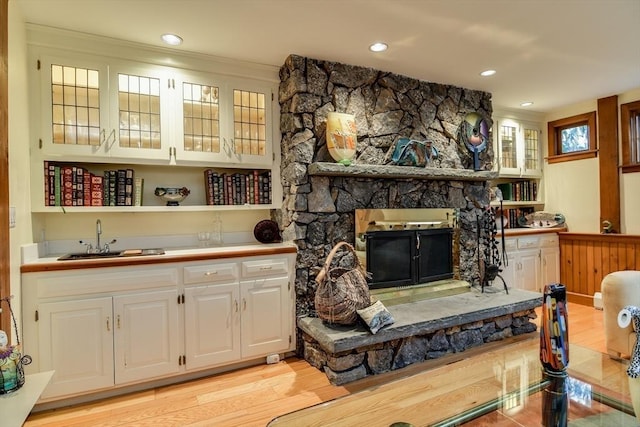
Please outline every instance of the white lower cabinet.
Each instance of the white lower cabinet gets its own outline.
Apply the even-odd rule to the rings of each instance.
[[[187,370],[196,369],[223,364],[239,359],[241,355],[240,342],[239,289],[238,283],[191,287],[185,289],[185,330],[186,364]]]
[[[178,294],[176,289],[160,291],[148,292],[143,294],[118,296],[114,297],[115,384],[120,384],[177,373],[179,372],[179,357],[180,353],[179,338]]]
[[[165,264],[27,273],[22,275],[23,329],[24,353],[32,356],[34,362],[26,367],[27,373],[55,370],[54,375],[42,398],[50,400],[168,377],[263,357],[273,353],[285,353],[294,349],[295,306],[291,281],[296,253],[287,254]]]
[[[77,393],[83,391],[108,387],[114,385],[112,297],[45,303],[38,305],[38,322],[39,352],[35,354],[27,350],[32,357],[37,358],[41,371],[55,370],[55,374],[43,394],[43,398]],[[31,337],[25,333],[24,341],[28,349]]]
[[[268,258],[248,259],[239,263],[213,262],[184,267],[185,287],[185,326],[186,368],[190,370],[278,353],[292,349],[293,309],[290,277],[291,267],[287,258]]]
[[[242,357],[249,357],[258,356],[262,354],[277,353],[290,346],[292,340],[289,317],[291,309],[287,277],[275,277],[241,282],[240,286],[242,303],[241,315],[242,333]]]
[[[543,235],[531,235],[519,237],[506,237],[505,242],[505,249],[507,253],[507,265],[503,265],[501,275],[509,288],[541,292],[547,283],[556,283],[559,279],[559,250],[557,234],[545,234]],[[494,286],[502,286],[500,280],[493,280]]]

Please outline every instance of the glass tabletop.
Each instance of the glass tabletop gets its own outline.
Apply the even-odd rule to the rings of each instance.
[[[380,381],[369,387],[339,398],[277,417],[269,423],[268,427],[299,426],[395,426],[538,426],[542,425],[544,399],[549,387],[549,378],[543,374],[539,358],[539,340],[530,339],[519,342],[500,346],[470,357],[460,353],[457,361],[432,369],[411,368],[406,375],[394,371],[388,381]],[[570,426],[638,426],[631,405],[625,361],[612,360],[607,354],[570,344],[570,360],[567,372],[568,421]]]

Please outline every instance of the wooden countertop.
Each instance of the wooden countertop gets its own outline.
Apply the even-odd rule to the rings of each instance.
[[[58,261],[57,257],[47,257],[23,264],[20,269],[21,273],[27,273],[111,267],[168,263],[220,259],[240,257],[296,253],[298,248],[292,243],[273,243],[269,244],[252,244],[209,248],[166,250],[164,255],[131,256],[102,259],[93,259]]]
[[[549,233],[558,233],[567,231],[567,227],[551,227],[547,228],[522,228],[504,229],[505,237],[521,236]],[[497,236],[499,237],[503,234],[498,231]]]

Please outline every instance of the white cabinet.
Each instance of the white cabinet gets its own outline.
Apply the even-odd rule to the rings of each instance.
[[[27,273],[22,275],[24,353],[33,356],[33,363],[25,369],[32,372],[56,370],[43,398],[52,399],[142,382],[264,357],[273,353],[281,354],[294,350],[294,295],[291,283],[295,260],[295,253],[149,265]]]
[[[523,177],[540,177],[542,173],[541,142],[541,134],[540,125],[536,123],[506,118],[497,118],[495,123],[496,153],[500,176]]]
[[[112,297],[45,303],[38,305],[38,331],[35,337],[28,336],[25,332],[25,341],[27,348],[34,343],[28,340],[39,338],[37,354],[30,354],[39,361],[41,371],[55,370],[54,376],[43,394],[43,398],[60,395],[66,395],[88,390],[104,388],[114,385]]]
[[[291,295],[288,277],[284,276],[257,279],[241,282],[242,316],[242,357],[249,357],[257,356],[261,354],[279,353],[288,348],[292,343],[291,323],[288,319],[291,315]]]
[[[121,384],[161,376],[178,373],[180,349],[179,342],[179,327],[177,293],[176,289],[147,292],[142,294],[114,296],[115,371],[115,384]]]
[[[185,284],[185,323],[186,367],[190,370],[224,363],[235,360],[252,358],[274,353],[282,353],[292,348],[292,319],[294,307],[290,281],[292,266],[288,257],[264,257],[243,260],[239,263],[209,262],[186,266],[184,270]]]
[[[278,106],[275,96],[278,87],[275,81],[213,73],[216,67],[194,60],[195,67],[180,62],[180,67],[167,67],[163,57],[155,62],[77,52],[70,48],[63,50],[32,45],[30,54],[36,66],[30,80],[34,93],[31,110],[38,124],[33,126],[34,140],[31,159],[32,207],[33,212],[59,212],[58,205],[74,211],[93,212],[97,209],[118,210],[162,210],[164,204],[156,201],[153,192],[155,187],[187,186],[193,192],[180,210],[219,209],[208,196],[203,171],[207,167],[238,181],[234,194],[241,192],[254,176],[259,176],[264,185],[260,190],[271,194],[258,202],[256,196],[250,204],[227,197],[224,204],[237,209],[278,207],[280,199]],[[89,178],[83,179],[83,188],[91,181],[91,175],[101,178],[106,170],[132,169],[137,177],[145,179],[144,207],[96,206],[98,201],[64,204],[55,196],[54,183],[62,187],[67,183],[45,169],[45,161],[50,166],[81,168]],[[82,190],[78,187],[74,197],[82,197]],[[93,50],[100,51],[98,43]]]
[[[541,275],[542,289],[549,284],[559,283],[560,279],[560,253],[558,239],[558,235],[551,235],[541,236],[540,240],[541,252],[541,265],[542,271]]]
[[[213,261],[196,263],[184,267],[185,299],[185,344],[186,366],[189,370],[218,365],[240,359],[241,355],[241,348],[239,271],[238,264],[234,262],[226,262]]]
[[[506,237],[505,242],[505,249],[507,253],[508,265],[503,265],[501,275],[509,288],[541,292],[547,283],[556,283],[559,279],[559,248],[557,233],[546,233],[545,234],[514,237]],[[495,286],[500,282],[494,281]]]

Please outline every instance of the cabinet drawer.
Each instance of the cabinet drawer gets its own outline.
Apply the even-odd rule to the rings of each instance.
[[[547,235],[541,236],[539,239],[540,243],[540,247],[557,247],[559,244],[559,239],[557,234],[549,234]]]
[[[519,238],[518,241],[518,249],[525,249],[538,248],[539,244],[539,240],[538,237],[529,237],[527,238]]]
[[[517,239],[505,239],[505,250],[510,251],[517,250]]]
[[[280,274],[288,274],[288,269],[287,260],[283,258],[281,259],[263,259],[246,261],[242,262],[242,277],[259,277],[267,275]]]
[[[184,284],[221,282],[237,282],[239,277],[237,263],[212,263],[210,264],[184,267]]]

